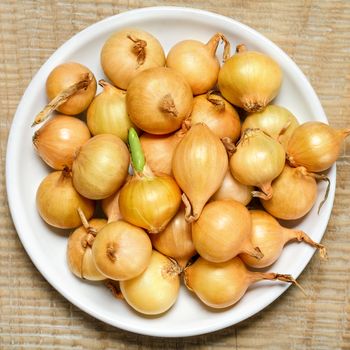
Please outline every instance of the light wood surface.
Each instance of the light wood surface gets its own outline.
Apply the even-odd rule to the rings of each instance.
[[[223,0],[191,1],[130,0],[108,1],[62,1],[29,1],[1,0],[0,5],[0,123],[1,171],[0,194],[0,349],[238,349],[280,349],[307,350],[350,349],[350,140],[344,145],[337,169],[337,187],[333,213],[323,240],[329,251],[329,262],[321,262],[316,255],[298,280],[312,295],[307,299],[296,288],[289,288],[287,292],[262,312],[238,325],[208,335],[179,339],[165,339],[142,336],[119,330],[96,320],[73,306],[48,284],[31,262],[21,244],[12,223],[7,203],[5,185],[5,155],[8,132],[18,103],[26,87],[38,69],[57,48],[74,34],[100,19],[130,9],[147,6],[166,5],[190,6],[213,11],[233,18],[254,28],[272,40],[290,55],[310,80],[320,99],[331,124],[336,127],[350,126],[350,1],[307,0],[303,1],[227,1]]]

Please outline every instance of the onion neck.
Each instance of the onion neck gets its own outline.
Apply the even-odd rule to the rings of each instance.
[[[125,95],[125,91],[117,88],[111,84],[106,81],[102,79],[98,81],[98,84],[105,90],[103,91],[110,94],[114,94],[117,93],[121,95]]]
[[[267,200],[271,199],[273,194],[273,190],[271,184],[271,180],[270,182],[261,185],[258,187],[262,190],[260,191],[252,191],[252,193],[253,197],[257,197],[263,199],[263,200]]]
[[[132,52],[136,55],[138,65],[140,66],[144,64],[146,57],[146,50],[147,42],[144,40],[138,38],[134,38],[131,34],[127,35],[127,38],[131,40],[134,44],[132,48]]]
[[[225,62],[230,56],[230,44],[226,37],[221,33],[217,33],[207,42],[206,46],[211,56],[215,57],[218,46],[220,40],[224,43],[223,62]]]
[[[163,96],[160,101],[159,106],[160,111],[167,114],[172,117],[176,118],[178,115],[179,114],[176,108],[175,103],[171,95],[172,94],[167,94]]]
[[[210,90],[207,94],[206,97],[209,102],[213,105],[218,112],[220,112],[220,113],[225,111],[225,104],[223,100],[223,99],[216,98],[213,96],[217,96],[214,90]]]

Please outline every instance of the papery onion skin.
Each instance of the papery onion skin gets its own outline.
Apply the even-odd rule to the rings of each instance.
[[[170,50],[167,56],[166,65],[180,72],[186,79],[190,85],[194,95],[197,95],[205,93],[214,87],[217,81],[220,68],[220,64],[218,59],[216,56],[216,52],[220,39],[225,40],[225,46],[229,45],[226,38],[221,33],[217,33],[205,44],[197,40],[183,40],[174,45]]]
[[[76,115],[81,113],[86,110],[93,99],[95,95],[97,87],[96,80],[92,72],[88,68],[81,64],[76,62],[68,62],[59,65],[52,70],[47,79],[46,84],[46,91],[49,101],[53,99],[63,91],[81,79],[85,74],[89,74],[91,77],[91,81],[87,88],[82,90],[77,91],[74,95],[70,96],[66,102],[60,105],[57,109],[58,112],[68,115]]]
[[[239,139],[241,131],[241,125],[238,113],[236,111],[225,99],[218,95],[212,93],[210,94],[200,95],[195,97],[193,101],[193,109],[190,118],[193,125],[200,123],[204,123],[209,127],[212,132],[220,138],[229,137],[234,143]]]
[[[129,153],[125,144],[121,139],[114,135],[108,134],[103,134],[92,137],[89,141],[83,145],[74,161],[72,170],[73,174],[73,183],[78,192],[88,198],[97,200],[105,198],[116,192],[124,182],[127,176],[130,159]]]
[[[183,205],[178,212],[168,224],[164,230],[158,234],[154,235],[150,235],[153,247],[157,250],[163,254],[176,260],[180,267],[185,267],[190,258],[196,254],[196,251],[192,239],[191,224],[187,223],[185,219],[185,211]]]
[[[158,40],[151,34],[139,29],[133,28],[126,28],[112,34],[107,40],[104,45],[101,52],[101,64],[105,74],[117,87],[126,90],[131,80],[139,73],[150,68],[165,66],[165,55],[162,47]],[[135,50],[137,45],[140,44],[139,51]],[[138,43],[134,41],[139,41]]]
[[[271,265],[279,258],[286,243],[293,240],[303,241],[319,249],[321,257],[326,257],[326,250],[324,246],[313,241],[305,232],[298,230],[286,228],[280,225],[278,221],[271,215],[261,210],[251,210],[250,212],[252,220],[252,233],[251,237],[253,244],[258,246],[264,255],[261,259],[257,259],[244,253],[239,255],[239,256],[246,265],[256,268],[263,268]]]
[[[321,172],[328,169],[333,165],[339,156],[343,140],[350,135],[350,129],[345,129],[337,130],[322,122],[306,122],[298,127],[293,133],[288,143],[287,150],[287,155],[289,163],[294,167],[303,166],[310,172]]]
[[[56,170],[62,170],[66,167],[71,168],[77,151],[90,137],[90,132],[86,124],[78,118],[59,114],[49,120],[34,133],[33,140],[34,146],[41,159],[52,168]]]
[[[40,184],[36,194],[36,204],[39,214],[45,222],[52,226],[63,229],[75,228],[81,225],[81,221],[77,209],[80,208],[84,213],[86,218],[89,219],[92,217],[94,210],[94,202],[89,199],[85,198],[78,193],[73,186],[71,175],[65,170],[63,171],[56,171],[51,173],[44,178]]]
[[[129,305],[137,311],[143,314],[150,315],[157,315],[165,312],[173,306],[177,299],[179,293],[180,283],[179,275],[180,270],[174,262],[157,251],[153,250],[152,256],[149,264],[146,270],[140,275],[130,280],[120,282],[120,287],[122,294]]]
[[[248,209],[240,203],[232,200],[225,200],[210,202],[205,206],[198,220],[192,223],[192,237],[194,245],[197,251],[202,257],[211,262],[224,262],[229,260],[241,253],[245,252],[261,259],[261,254],[258,248],[254,247],[251,242],[251,218]]]
[[[98,82],[104,89],[101,93],[96,96],[91,103],[87,111],[87,124],[92,135],[105,134],[112,134],[117,136],[125,142],[127,141],[128,131],[129,128],[134,126],[128,115],[126,107],[126,92],[115,87],[102,80]]]
[[[145,231],[140,228],[123,221],[110,222],[103,228],[99,232],[94,241],[92,248],[92,252],[95,264],[97,268],[102,274],[111,279],[120,281],[130,279],[135,277],[142,273],[147,267],[150,261],[152,253],[152,246],[149,238]]]
[[[317,197],[317,185],[316,181],[312,176],[308,175],[306,169],[302,167],[294,168],[291,167],[286,164],[282,172],[272,183],[273,197],[269,200],[265,200],[261,199],[261,203],[267,212],[277,218],[287,220],[295,220],[300,218],[307,214],[311,209],[316,201]]]
[[[231,175],[230,169],[228,169],[221,185],[211,198],[211,200],[234,200],[246,206],[251,201],[252,197],[253,186],[248,186],[242,184]]]
[[[224,63],[220,70],[218,78],[218,85],[221,93],[229,102],[244,109],[249,112],[254,112],[263,110],[272,99],[276,97],[280,89],[282,82],[282,71],[279,65],[270,57],[262,53],[253,51],[247,51],[243,49],[244,45],[240,45],[237,49],[239,51]]]
[[[238,256],[224,263],[217,263],[209,262],[200,257],[191,265],[186,268],[184,276],[185,283],[188,289],[194,292],[203,303],[213,308],[220,309],[234,305],[242,298],[249,286],[253,283],[264,279],[269,280],[279,280],[292,283],[299,286],[292,276],[277,274],[272,272],[268,273],[256,272],[249,271]]]
[[[286,108],[281,106],[275,105],[268,105],[264,110],[260,112],[250,113],[245,119],[242,125],[242,133],[247,129],[253,129],[258,128],[262,130],[273,138],[281,143],[284,147],[286,149],[289,140],[291,136],[294,131],[299,125],[297,118]]]
[[[121,215],[126,221],[138,226],[146,229],[151,233],[158,233],[162,231],[177,212],[181,203],[181,193],[178,186],[171,176],[160,174],[156,176],[150,176],[136,175],[121,189],[119,197],[119,206]]]
[[[233,176],[242,184],[259,187],[263,193],[255,192],[254,196],[261,196],[266,199],[270,199],[273,194],[271,187],[271,181],[277,177],[282,172],[285,162],[285,152],[283,147],[280,143],[269,136],[259,129],[247,129],[243,135],[235,151],[230,159],[230,169]]]
[[[144,133],[141,135],[140,140],[145,157],[147,159],[147,163],[151,169],[153,171],[157,173],[163,173],[168,175],[172,175],[172,160],[176,147],[181,140],[187,132],[181,129],[173,134],[159,135],[155,135]]]
[[[217,190],[220,186],[226,173],[228,166],[228,157],[224,146],[217,136],[213,134],[205,124],[195,124],[188,132],[178,145],[173,156],[172,167],[173,173],[176,180],[188,199],[191,205],[191,213],[186,213],[186,219],[190,221],[197,220],[201,213],[204,206],[210,198]]]
[[[88,233],[83,225],[70,234],[68,239],[67,250],[67,259],[68,265],[72,273],[76,276],[80,278],[95,281],[105,280],[107,278],[99,272],[96,267],[93,260],[92,254],[91,247],[87,241],[89,232]],[[89,222],[89,227],[91,227],[97,232],[104,227],[108,222],[104,219],[91,219]]]
[[[190,115],[192,108],[193,96],[190,86],[182,75],[173,69],[164,67],[149,69],[140,73],[131,81],[127,91],[126,99],[129,116],[133,123],[141,129],[149,133],[158,135],[170,133],[180,128],[183,121]]]

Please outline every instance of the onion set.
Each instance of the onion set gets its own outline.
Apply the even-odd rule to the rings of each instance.
[[[190,115],[192,108],[193,96],[190,86],[182,75],[173,69],[164,67],[149,69],[138,74],[131,82],[128,88],[126,96],[127,109],[131,120],[138,127],[144,131],[153,134],[168,134],[180,128],[183,121]]]
[[[74,117],[63,115],[56,115],[43,125],[35,132],[32,140],[35,148],[39,156],[52,168],[56,170],[62,170],[66,167],[71,168],[76,154],[80,148],[91,136],[87,125],[79,119]]]
[[[95,77],[89,69],[80,63],[72,62],[68,62],[59,65],[52,70],[47,79],[46,84],[46,94],[50,101],[48,105],[36,116],[32,126],[40,123],[47,119],[51,112],[55,111],[68,115],[76,115],[85,111],[95,96],[97,86]]]
[[[275,218],[269,214],[261,210],[252,210],[250,212],[252,220],[252,231],[251,238],[253,245],[258,246],[263,254],[262,259],[256,259],[256,258],[244,253],[239,256],[245,264],[251,267],[258,268],[264,268],[274,263],[279,257],[285,244],[291,241],[305,242],[318,249],[321,257],[326,258],[327,257],[326,248],[321,244],[315,242],[303,231],[295,229],[289,229],[281,226]]]
[[[171,48],[167,56],[166,65],[178,71],[184,76],[191,86],[193,94],[197,95],[205,93],[214,87],[217,81],[220,68],[220,64],[218,59],[216,56],[216,52],[221,39],[224,43],[224,49],[223,58],[224,62],[230,55],[230,43],[222,33],[217,33],[205,44],[197,40],[186,40],[179,42]]]
[[[190,222],[198,219],[204,206],[213,194],[217,191],[221,184],[228,168],[228,158],[225,148],[218,137],[212,133],[206,125],[201,123],[192,126],[178,145],[173,156],[172,167],[173,173],[176,181],[184,192],[183,199],[186,206],[186,219]]]
[[[162,47],[158,40],[151,34],[142,30],[134,28],[126,28],[112,34],[103,45],[100,57],[102,68],[107,77],[119,88],[126,90],[130,82],[136,75],[145,70],[152,68],[165,66],[165,55]]]
[[[246,129],[239,142],[235,151],[230,159],[230,169],[233,176],[241,183],[246,185],[259,187],[262,191],[254,191],[252,196],[262,198],[267,200],[271,198],[273,193],[271,182],[282,172],[285,162],[285,152],[282,145],[259,129]]]
[[[124,185],[119,194],[119,206],[121,215],[126,221],[138,226],[146,229],[151,233],[158,233],[162,231],[177,212],[181,203],[181,193],[179,188],[173,178],[165,174],[154,174],[146,164],[139,139],[135,130],[132,127],[129,131],[129,144],[131,152],[134,174],[130,180]]]
[[[223,97],[233,104],[244,109],[248,112],[256,112],[261,111],[266,107],[268,103],[276,97],[280,89],[282,81],[282,71],[277,62],[270,57],[262,53],[253,51],[248,51],[244,45],[238,45],[236,49],[236,53],[224,63],[220,70],[218,78],[218,85]]]
[[[239,301],[246,292],[250,285],[261,280],[276,280],[291,283],[300,286],[292,276],[283,274],[279,274],[272,272],[255,272],[247,270],[244,264],[240,258],[236,257],[226,262],[218,263],[209,262],[200,257],[191,265],[186,268],[184,277],[186,286],[190,291],[194,292],[201,301],[208,306],[214,308],[225,308],[231,306]]]
[[[350,135],[350,128],[337,130],[322,122],[306,122],[298,127],[293,133],[288,143],[287,152],[287,157],[290,164],[295,167],[299,166],[303,166],[310,172],[321,172],[331,167],[335,162],[339,156],[343,140]]]
[[[166,257],[160,253],[154,250],[152,253],[151,259],[149,265],[143,273],[135,278],[120,282],[120,288],[123,296],[128,304],[137,311],[143,314],[150,315],[157,315],[165,312],[173,306],[177,299],[180,286],[180,280],[179,275],[181,271],[175,262]]]

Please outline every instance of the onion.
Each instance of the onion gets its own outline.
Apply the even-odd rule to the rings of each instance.
[[[33,126],[42,122],[47,118],[52,111],[56,110],[67,115],[76,115],[85,111],[95,96],[97,86],[95,78],[92,72],[85,66],[75,62],[67,62],[59,65],[52,70],[47,79],[46,84],[46,92],[48,97],[51,101],[36,117],[32,126]]]
[[[222,201],[216,201],[208,203],[204,208],[201,215],[197,221],[192,223],[192,237],[195,248],[200,255],[208,261],[217,262],[224,262],[229,260],[241,253],[244,252],[259,259],[263,256],[258,247],[254,247],[251,241],[251,218],[248,209],[240,203],[232,200],[224,200]]]
[[[209,199],[217,190],[220,186],[226,173],[228,165],[228,160],[225,148],[217,136],[213,134],[205,124],[195,124],[187,133],[178,145],[173,156],[172,168],[175,179],[184,192],[183,199],[186,206],[186,219],[190,222],[198,219],[204,206]]]
[[[280,89],[282,81],[282,72],[280,66],[271,57],[259,52],[247,51],[244,45],[240,45],[236,49],[237,53],[227,60],[221,68],[219,73],[218,82],[219,88],[224,98],[235,105],[245,109],[247,112],[253,112],[262,111],[272,99],[276,97]]]
[[[285,162],[285,152],[282,145],[259,129],[248,129],[243,133],[236,150],[230,158],[230,169],[233,176],[240,182],[245,185],[256,186],[260,188],[262,192],[256,191],[253,192],[253,196],[265,199],[270,199],[272,195],[271,181],[277,177],[282,172]]]
[[[196,251],[192,239],[191,226],[185,219],[185,210],[182,205],[179,211],[169,223],[163,231],[156,235],[150,235],[153,247],[165,255],[175,259],[181,268],[185,267],[191,257],[195,255]]]
[[[77,210],[80,207],[86,218],[89,219],[92,217],[94,210],[94,202],[89,199],[85,198],[78,193],[73,186],[71,175],[68,169],[64,169],[63,171],[52,172],[44,178],[40,184],[36,194],[36,205],[39,213],[43,220],[50,225],[55,227],[64,229],[75,228],[81,224],[81,220]]]
[[[182,74],[190,84],[194,95],[202,94],[213,88],[217,81],[220,68],[220,64],[216,54],[217,48],[221,39],[225,43],[224,53],[224,60],[228,58],[230,54],[230,44],[224,35],[220,33],[216,33],[206,44],[196,40],[186,40],[179,42],[171,48],[167,56],[166,65],[176,70]]]
[[[135,130],[132,127],[129,131],[129,145],[131,150],[132,160],[135,175],[123,187],[120,192],[119,199],[119,206],[122,217],[127,221],[137,226],[145,228],[151,233],[158,233],[162,231],[177,212],[181,203],[181,193],[179,188],[173,178],[165,174],[154,175],[146,164],[138,136]]]
[[[282,172],[272,183],[273,197],[269,200],[265,200],[261,199],[261,202],[266,211],[275,217],[280,219],[291,220],[299,219],[308,213],[313,206],[317,198],[317,185],[316,180],[324,180],[329,182],[329,179],[325,175],[321,175],[310,173],[303,167],[293,168],[286,164]],[[328,186],[325,197],[326,200],[329,190],[329,183]],[[320,209],[325,200],[320,204],[319,209]]]
[[[191,114],[193,98],[191,88],[183,76],[176,71],[170,68],[161,67],[146,70],[138,74],[131,82],[128,88],[126,98],[127,108],[130,118],[135,125],[146,132],[153,134],[167,134],[179,129],[184,119]]]
[[[190,119],[192,124],[194,125],[198,123],[204,123],[209,127],[212,132],[220,138],[230,138],[233,143],[237,141],[240,135],[241,129],[239,116],[235,109],[223,98],[211,91],[205,95],[196,96],[193,101],[193,107]]]
[[[120,281],[133,278],[141,274],[147,267],[150,261],[152,253],[152,246],[149,238],[145,231],[140,228],[123,221],[118,221],[109,223],[101,229],[96,237],[92,246],[92,253],[95,264],[97,268],[102,274],[111,279]]]
[[[40,129],[36,131],[33,137],[33,143],[36,150],[39,155],[45,162],[47,164],[54,169],[61,170],[66,167],[71,168],[76,153],[79,149],[90,137],[90,133],[88,128],[85,123],[77,118],[63,115],[57,115],[45,123]]]
[[[120,90],[103,80],[99,80],[99,84],[104,88],[102,92],[94,98],[87,111],[87,124],[92,134],[95,135],[107,133],[115,135],[121,138],[125,142],[127,141],[128,129],[133,126],[133,125],[129,118],[126,107],[126,91]]]
[[[140,72],[150,68],[165,66],[165,55],[160,43],[154,36],[142,30],[133,28],[126,28],[112,34],[105,43],[101,52],[101,64],[105,74],[115,85],[122,89],[127,90],[130,80]]]
[[[320,172],[330,168],[339,156],[343,140],[350,135],[350,128],[337,130],[322,122],[306,122],[298,127],[293,133],[288,143],[287,152],[288,161],[293,166],[304,166],[309,172]]]
[[[298,121],[294,115],[287,109],[283,107],[276,105],[268,105],[263,111],[259,112],[251,113],[247,116],[242,125],[242,132],[247,129],[252,128],[258,128],[262,130],[273,138],[281,143],[284,147],[286,149],[289,140],[291,136],[294,131],[299,125]]]
[[[135,278],[125,281],[120,281],[120,287],[122,294],[129,305],[137,311],[143,314],[150,315],[157,315],[163,313],[171,308],[176,301],[179,292],[180,284],[179,274],[180,270],[176,263],[163,255],[156,251],[153,251],[150,263],[145,271],[140,275]]]
[[[225,308],[231,306],[239,301],[246,292],[249,286],[253,283],[262,280],[277,280],[292,283],[300,287],[296,280],[292,276],[270,272],[265,273],[259,272],[254,272],[247,270],[240,258],[236,257],[226,262],[220,263],[215,263],[207,261],[200,257],[197,261],[185,269],[185,283],[188,289],[194,292],[203,303],[213,308]]]
[[[103,280],[107,278],[98,271],[93,260],[91,247],[95,237],[99,230],[103,228],[108,222],[104,219],[92,219],[88,222],[80,208],[78,210],[82,220],[83,225],[76,229],[68,238],[67,251],[67,259],[68,265],[73,274],[80,278],[95,281]]]
[[[300,230],[290,229],[281,226],[275,218],[269,214],[261,210],[252,210],[250,212],[252,220],[252,234],[251,239],[254,246],[258,246],[264,255],[261,259],[257,259],[244,253],[239,255],[240,257],[246,265],[256,268],[264,268],[274,263],[279,257],[285,244],[290,241],[295,240],[301,242],[305,242],[318,249],[321,257],[325,259],[327,255],[326,248],[322,245],[313,241],[306,233]]]
[[[130,159],[128,149],[122,140],[116,136],[108,134],[102,134],[93,137],[86,143],[82,147],[73,163],[73,180],[74,186],[80,194],[91,199],[102,199],[107,197],[116,192],[124,182],[128,173],[129,161]]]
[[[211,200],[234,200],[243,204],[243,205],[247,205],[251,201],[253,188],[252,186],[243,185],[233,177],[229,169],[228,169],[221,185],[211,198]]]
[[[183,124],[181,129],[176,132],[172,134],[162,135],[154,135],[146,133],[143,133],[140,138],[141,146],[148,164],[151,170],[157,173],[163,173],[168,175],[172,175],[172,161],[173,155],[177,145],[185,135],[187,131],[187,125],[186,120]]]

